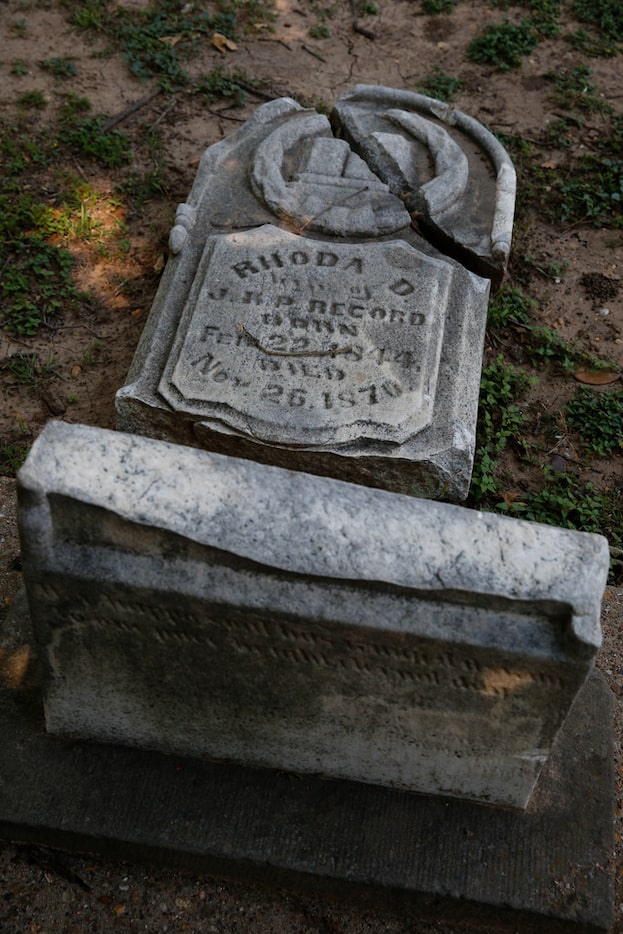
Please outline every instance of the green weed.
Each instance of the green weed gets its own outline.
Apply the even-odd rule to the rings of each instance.
[[[23,38],[27,35],[28,31],[28,24],[24,18],[13,21],[9,26],[10,32],[15,36],[19,38]]]
[[[432,97],[446,102],[450,102],[456,93],[463,87],[463,83],[459,78],[450,76],[443,71],[439,66],[435,66],[432,73],[425,77],[420,83],[418,87],[419,91]]]
[[[87,116],[91,106],[87,98],[69,97],[59,112],[60,119],[57,138],[59,142],[70,146],[84,155],[93,159],[110,168],[118,167],[131,161],[131,149],[126,135],[122,132],[114,130],[104,130],[106,119],[104,115]]]
[[[7,252],[9,261],[4,266],[0,280],[0,326],[16,336],[30,336],[73,301],[77,296],[71,277],[72,257],[68,251],[50,245],[35,237],[23,237],[12,241]]]
[[[446,14],[452,12],[457,5],[458,0],[422,0],[421,7],[423,13],[429,15]]]
[[[14,442],[2,442],[0,445],[0,476],[7,477],[15,477],[28,456],[30,445],[26,443]]]
[[[240,69],[230,72],[225,70],[221,67],[217,67],[212,71],[199,77],[195,86],[198,93],[210,100],[221,98],[229,99],[234,107],[242,107],[246,103],[247,93],[245,89],[239,82],[249,85],[254,83],[253,79]]]
[[[41,110],[47,108],[47,101],[43,93],[38,90],[32,90],[23,93],[17,97],[16,102],[17,106],[22,109],[36,109]]]
[[[329,26],[325,22],[321,22],[313,25],[308,30],[310,37],[317,39],[323,39],[331,37],[331,32]]]
[[[529,20],[524,18],[517,25],[509,21],[499,24],[491,24],[487,27],[482,35],[474,38],[468,47],[467,56],[470,60],[483,64],[490,64],[496,66],[499,70],[506,71],[521,64],[523,57],[528,54],[536,47],[538,40],[537,36]]]
[[[582,64],[569,70],[558,73],[548,72],[545,77],[554,83],[554,90],[548,99],[556,106],[571,111],[581,110],[590,113],[612,111],[612,106],[600,95],[597,86],[591,82],[592,73],[590,68]]]
[[[579,434],[587,450],[592,453],[603,457],[617,450],[623,451],[623,390],[604,391],[596,394],[589,389],[581,389],[565,407],[567,424]]]
[[[374,16],[378,15],[379,11],[378,5],[370,0],[360,0],[359,5],[359,16]]]
[[[13,76],[18,77],[23,77],[29,73],[29,69],[28,65],[26,61],[20,58],[13,60],[11,67],[10,72]]]
[[[551,38],[557,36],[560,31],[559,19],[563,5],[562,0],[531,0],[529,7],[531,11],[531,21],[537,33],[544,38]]]
[[[592,25],[597,29],[603,38],[615,42],[620,41],[623,34],[623,4],[618,0],[575,0],[572,9],[573,14],[578,21]]]
[[[612,159],[589,155],[582,158],[566,178],[552,178],[560,222],[564,223],[589,222],[595,227],[623,228],[623,159]]]
[[[517,403],[531,382],[525,373],[507,366],[500,354],[493,363],[483,368],[481,380],[475,458],[470,493],[476,503],[486,495],[495,492],[498,486],[498,481],[495,475],[500,455],[511,439],[518,439],[520,431],[525,423],[526,417]]]
[[[526,324],[530,318],[530,313],[536,304],[533,300],[523,294],[520,288],[506,286],[498,291],[492,298],[489,304],[487,326],[493,330],[501,329],[513,324]]]
[[[93,0],[77,5],[65,0],[71,11],[70,18],[73,25],[81,29],[92,29],[105,34],[115,48],[119,48],[131,72],[141,79],[157,78],[165,89],[187,86],[192,82],[183,64],[201,39],[219,33],[233,40],[238,29],[244,30],[255,25],[269,25],[273,18],[272,2],[253,0],[219,0],[212,12],[207,12],[198,5],[189,5],[183,0],[163,0],[142,10],[132,10],[118,6],[112,11],[105,0]]]
[[[57,57],[47,59],[40,63],[40,67],[54,76],[58,80],[62,80],[77,75],[77,69],[75,64],[70,60]]]
[[[583,482],[576,476],[570,473],[556,473],[546,468],[544,472],[544,487],[539,491],[528,494],[520,501],[499,504],[495,509],[516,517],[554,526],[604,535],[608,538],[612,555],[620,555],[623,548],[623,493],[619,490],[602,491],[589,482]],[[621,560],[612,560],[611,565],[611,579],[616,583],[620,573]]]
[[[584,55],[590,57],[613,57],[617,55],[618,49],[615,41],[602,37],[589,34],[585,29],[579,29],[569,34],[564,37],[569,44]]]

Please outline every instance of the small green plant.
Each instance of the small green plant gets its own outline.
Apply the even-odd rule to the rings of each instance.
[[[487,27],[482,35],[474,38],[468,47],[467,56],[470,60],[485,64],[495,65],[499,70],[506,71],[521,64],[523,57],[528,54],[536,47],[538,40],[537,36],[529,20],[523,18],[519,24],[506,21],[500,24],[491,24]]]
[[[458,0],[422,0],[421,8],[423,13],[429,15],[446,14],[452,12],[457,5]]]
[[[554,90],[548,99],[556,106],[571,111],[583,110],[589,113],[600,112],[610,112],[613,108],[599,93],[598,87],[591,82],[592,73],[590,68],[582,64],[569,70],[558,73],[548,72],[545,77],[554,83]]]
[[[58,131],[58,141],[70,146],[87,156],[110,168],[118,167],[131,161],[131,149],[127,137],[123,132],[105,129],[106,119],[104,115],[86,116],[90,111],[90,103],[85,98],[72,97],[68,98],[60,111],[60,123]]]
[[[51,376],[56,374],[57,370],[54,354],[50,352],[45,362],[41,364],[36,353],[32,352],[15,353],[9,358],[8,369],[20,383],[32,386],[38,385]],[[21,433],[27,433],[26,430]]]
[[[530,313],[536,303],[522,293],[521,288],[505,286],[492,297],[489,307],[487,325],[492,330],[502,329],[512,324],[526,324],[530,318]]]
[[[130,71],[140,79],[157,78],[166,90],[191,85],[191,78],[184,66],[184,61],[203,38],[218,33],[231,40],[235,40],[237,28],[247,29],[256,24],[269,25],[273,17],[271,0],[237,0],[231,3],[218,0],[212,13],[205,11],[200,4],[188,4],[181,0],[168,0],[148,5],[145,9],[133,10],[117,5],[113,11],[105,0],[87,0],[86,4],[71,4],[71,23],[78,28],[95,30],[106,35],[115,49],[120,49]],[[167,41],[173,36],[177,37],[174,43]]]
[[[84,352],[81,360],[82,366],[86,367],[93,364],[101,351],[102,343],[100,339],[97,338],[92,341]]]
[[[623,159],[612,159],[588,154],[578,162],[573,173],[569,173],[566,178],[553,178],[553,187],[556,194],[560,221],[564,223],[572,223],[586,221],[597,227],[623,228]]]
[[[579,29],[563,37],[574,48],[586,56],[595,58],[600,57],[613,57],[617,55],[618,49],[616,44],[613,40],[589,34],[585,29]]]
[[[50,245],[35,237],[22,237],[13,241],[8,252],[9,262],[5,264],[0,282],[0,325],[16,336],[33,336],[42,325],[62,310],[78,296],[71,278],[72,258],[70,252]]]
[[[595,395],[590,389],[581,389],[577,394],[565,407],[567,424],[579,434],[587,450],[592,453],[603,457],[615,451],[623,451],[623,390],[604,391]]]
[[[13,60],[11,67],[10,72],[13,76],[18,77],[23,77],[29,73],[29,69],[28,65],[26,61],[20,58]]]
[[[592,25],[597,29],[603,38],[616,42],[620,41],[623,34],[623,4],[618,0],[575,0],[572,9],[573,14],[578,21]]]
[[[531,15],[530,19],[533,26],[539,36],[549,38],[557,36],[560,30],[559,19],[563,5],[562,0],[530,0],[529,7],[531,11]]]
[[[309,28],[308,32],[311,37],[317,39],[323,39],[331,37],[331,32],[329,26],[325,22],[321,22],[313,25]]]
[[[197,92],[209,100],[220,98],[229,99],[234,107],[242,107],[247,101],[247,92],[243,85],[254,85],[254,80],[240,69],[229,72],[218,66],[209,73],[201,75],[197,80],[195,85]]]
[[[495,492],[498,486],[496,475],[499,457],[511,439],[517,439],[527,417],[516,403],[531,382],[525,373],[508,366],[500,354],[494,362],[483,368],[481,380],[475,460],[470,491],[472,498],[477,502],[487,495]]]
[[[589,352],[585,351],[577,345],[566,341],[555,331],[541,325],[534,326],[524,325],[528,336],[526,347],[528,358],[533,366],[538,366],[548,363],[556,366],[565,373],[571,372],[580,365],[588,366],[592,369],[608,369],[611,365],[599,359]]]
[[[28,32],[28,24],[24,18],[13,21],[10,25],[10,30],[13,35],[20,38],[24,38]]]
[[[589,482],[584,483],[576,476],[570,473],[556,473],[547,468],[544,472],[544,486],[540,491],[527,494],[521,501],[499,504],[496,509],[531,521],[605,535],[608,539],[612,550],[620,553],[623,543],[623,493],[619,490],[601,491]]]
[[[77,76],[77,69],[75,64],[70,60],[58,57],[47,59],[40,63],[42,68],[54,76],[57,80],[61,80],[72,77]]]
[[[439,66],[435,66],[432,72],[420,82],[418,89],[422,92],[432,97],[446,102],[450,102],[454,96],[463,86],[462,81],[457,77],[453,77],[445,73]]]
[[[359,16],[374,16],[378,15],[379,9],[376,3],[372,2],[372,0],[360,0],[359,5]]]
[[[9,477],[15,477],[18,472],[25,461],[30,448],[29,444],[17,442],[0,442],[0,476]]]
[[[38,90],[33,90],[22,93],[16,100],[17,106],[22,109],[30,109],[41,110],[47,108],[47,101],[43,93]]]

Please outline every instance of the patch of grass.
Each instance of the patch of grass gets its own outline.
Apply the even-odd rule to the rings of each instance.
[[[435,66],[432,72],[422,80],[418,86],[419,91],[437,99],[447,102],[451,101],[456,93],[463,87],[462,81],[457,77],[453,77],[445,73],[439,66]]]
[[[71,277],[72,257],[68,251],[48,244],[43,239],[25,236],[12,241],[7,252],[8,260],[3,269],[0,281],[0,326],[16,336],[32,336],[46,323],[78,297]]]
[[[564,373],[570,373],[579,366],[588,366],[592,369],[607,369],[611,365],[601,360],[591,353],[574,344],[567,342],[555,331],[541,325],[532,327],[524,324],[528,335],[528,339],[525,346],[528,358],[533,366],[539,367],[545,364],[555,365]]]
[[[526,324],[530,318],[530,313],[536,304],[533,300],[523,294],[520,288],[506,285],[493,296],[489,304],[487,326],[493,330],[504,328],[512,324]]]
[[[575,0],[572,9],[573,14],[579,22],[590,24],[595,27],[603,38],[615,42],[620,41],[623,34],[623,4],[618,0]]]
[[[0,476],[14,478],[25,461],[30,449],[30,445],[26,443],[14,442],[0,442]]]
[[[531,0],[529,5],[531,12],[531,20],[535,29],[539,35],[545,38],[551,38],[557,36],[560,31],[559,18],[563,8],[563,0]]]
[[[623,159],[612,159],[589,155],[582,158],[572,171],[565,177],[552,179],[557,198],[558,217],[562,223],[589,222],[593,227],[623,228]]]
[[[495,65],[500,71],[506,71],[521,64],[523,57],[533,51],[539,40],[529,20],[523,18],[518,25],[508,20],[500,24],[491,24],[487,26],[483,34],[474,38],[468,46],[467,56],[470,60],[483,64]]]
[[[239,82],[252,86],[255,81],[240,68],[230,72],[219,66],[208,73],[200,76],[195,83],[196,91],[210,101],[217,99],[229,99],[233,107],[243,107],[247,100],[247,91]]]
[[[612,107],[607,100],[600,95],[599,90],[591,81],[592,75],[591,69],[585,65],[581,64],[568,71],[564,70],[559,73],[549,72],[544,76],[554,83],[554,90],[549,96],[549,100],[557,107],[571,111],[584,111],[588,113],[603,112],[612,112]]]
[[[528,387],[530,380],[524,372],[508,366],[500,355],[494,362],[483,368],[481,380],[475,459],[470,491],[471,498],[477,503],[486,495],[496,492],[499,482],[495,476],[500,455],[512,439],[518,439],[520,432],[526,421],[526,416],[517,403]]]
[[[28,31],[28,25],[25,19],[21,18],[10,23],[9,28],[10,32],[15,36],[19,38],[23,38],[27,35]]]
[[[458,4],[458,0],[422,0],[421,7],[423,13],[427,15],[450,14]]]
[[[153,168],[143,173],[133,172],[115,187],[116,191],[130,202],[135,211],[140,211],[149,201],[169,195],[168,188],[162,174],[162,165],[158,164]]]
[[[23,77],[29,73],[29,69],[28,65],[26,61],[20,58],[13,60],[10,71],[10,73],[16,77]]]
[[[618,450],[623,452],[623,390],[612,390],[595,393],[588,389],[581,389],[565,408],[567,424],[578,433],[588,451],[599,456],[604,457]]]
[[[311,26],[308,30],[310,37],[317,39],[322,39],[329,38],[331,35],[330,27],[324,22],[320,22]]]
[[[182,0],[162,0],[142,10],[130,9],[120,6],[111,9],[105,0],[89,0],[85,3],[73,4],[66,0],[72,24],[81,29],[91,29],[107,35],[115,49],[120,49],[131,73],[142,79],[156,78],[166,90],[190,85],[191,79],[183,64],[199,43],[217,32],[234,41],[237,31],[260,25],[269,26],[274,16],[271,0],[219,0],[209,13],[198,4],[189,4]]]
[[[21,109],[30,109],[41,110],[47,108],[47,101],[43,93],[38,90],[31,90],[23,93],[17,97],[16,102],[17,106]]]
[[[370,0],[360,0],[359,5],[359,16],[374,16],[378,15],[379,11],[378,5]]]
[[[590,34],[585,29],[579,29],[563,37],[574,48],[586,56],[595,58],[600,57],[613,57],[617,55],[618,51],[617,44],[613,40]]]
[[[612,583],[620,583],[622,564],[620,557],[623,553],[623,493],[616,489],[601,491],[591,482],[582,482],[580,478],[570,473],[556,473],[546,468],[544,472],[544,486],[540,491],[527,494],[521,501],[497,504],[496,511],[501,511],[516,517],[554,526],[604,535],[608,539],[612,559],[610,579]]]
[[[123,132],[105,129],[106,117],[102,115],[87,115],[90,111],[90,104],[87,99],[72,97],[61,107],[57,139],[84,155],[97,161],[108,168],[118,167],[131,162],[131,148],[127,137]]]
[[[61,80],[72,77],[77,76],[77,68],[73,61],[58,57],[54,57],[45,60],[40,63],[40,67],[54,76],[56,80]]]
[[[47,378],[56,374],[57,368],[54,358],[54,354],[50,353],[45,361],[42,365],[35,353],[18,353],[12,355],[9,360],[8,369],[16,378],[18,382],[26,385],[33,386],[39,385]]]

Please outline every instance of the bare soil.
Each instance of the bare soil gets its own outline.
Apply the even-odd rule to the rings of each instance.
[[[69,26],[70,3],[3,0],[0,4],[0,122],[17,122],[24,134],[53,124],[66,93],[88,98],[94,114],[124,115],[133,104],[150,99],[116,125],[130,138],[133,165],[111,170],[74,154],[62,165],[33,166],[30,187],[53,207],[61,179],[72,174],[94,190],[90,235],[70,239],[76,285],[90,295],[51,320],[33,337],[15,336],[0,328],[0,444],[29,445],[50,418],[114,428],[114,393],[122,385],[159,282],[176,205],[186,199],[203,149],[234,131],[266,97],[292,96],[305,105],[325,108],[358,82],[412,89],[437,66],[463,82],[452,103],[496,131],[535,141],[545,168],[565,167],[570,154],[543,135],[560,117],[560,107],[552,102],[550,72],[560,74],[588,62],[592,80],[617,114],[623,113],[622,57],[585,59],[563,37],[579,27],[565,2],[560,36],[542,40],[518,68],[505,72],[467,60],[467,46],[490,22],[517,21],[526,9],[466,0],[447,15],[426,16],[414,0],[380,0],[378,14],[359,21],[375,38],[354,31],[351,3],[336,4],[328,23],[331,37],[320,40],[308,35],[321,7],[310,0],[277,0],[274,29],[259,28],[237,38],[237,49],[221,52],[209,40],[201,41],[185,65],[192,77],[222,66],[223,70],[242,69],[258,83],[240,109],[226,99],[207,102],[185,89],[155,94],[157,83],[134,78],[118,51],[101,57],[108,41],[102,34],[78,32]],[[0,844],[0,929],[8,934],[99,931],[320,932],[357,934],[414,930],[400,921],[350,906],[334,906],[285,893],[267,894],[246,886],[76,857],[57,857],[37,850]],[[509,282],[522,285],[535,301],[534,321],[623,368],[623,233],[585,223],[555,224],[536,199],[517,222]],[[623,931],[623,760],[620,741],[623,712],[623,590],[610,587],[604,602],[605,646],[599,662],[614,691],[617,708],[617,837],[613,863],[617,887],[617,931]],[[19,583],[19,549],[14,524],[14,482],[4,478],[0,483],[0,621]],[[568,464],[581,461],[575,439],[558,420],[558,433],[548,447],[535,435],[536,457],[526,466],[511,449],[504,463],[507,490],[528,490],[542,466],[561,453]],[[573,376],[544,365],[525,402],[533,424],[556,413],[578,388]],[[119,197],[116,186],[130,174],[158,169],[161,189],[145,203]],[[620,453],[576,468],[604,490],[621,485],[623,474]],[[607,118],[598,110],[582,114],[582,128],[570,144],[579,152],[596,152]],[[486,361],[503,352],[510,361],[523,338],[520,329],[513,338],[487,342]],[[77,74],[60,79],[40,65],[51,57],[73,61]],[[19,110],[16,99],[28,91],[41,91],[49,106],[37,111]],[[30,355],[35,364],[30,379],[14,371],[15,355]],[[142,8],[143,0],[120,0],[112,5]],[[421,923],[418,932],[441,931],[441,926]],[[147,141],[158,131],[157,150]]]

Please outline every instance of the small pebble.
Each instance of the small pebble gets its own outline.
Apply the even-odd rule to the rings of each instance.
[[[609,309],[604,307],[599,310],[599,315],[603,317],[607,317],[610,313]]]

